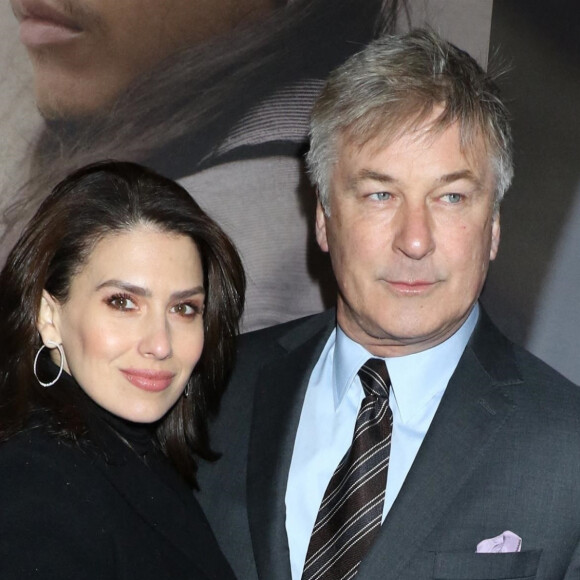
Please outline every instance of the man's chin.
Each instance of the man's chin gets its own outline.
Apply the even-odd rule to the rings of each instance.
[[[395,317],[391,316],[383,319],[361,316],[339,317],[338,321],[341,327],[350,338],[363,345],[370,352],[376,356],[389,357],[401,356],[415,353],[431,348],[444,341],[452,335],[465,319],[457,320],[457,323],[447,324],[441,320],[426,320],[422,311],[414,315],[409,315],[405,317]]]

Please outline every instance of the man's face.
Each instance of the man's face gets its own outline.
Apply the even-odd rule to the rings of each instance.
[[[20,22],[20,37],[27,49],[34,68],[37,103],[42,113],[48,118],[73,118],[92,114],[109,104],[138,75],[148,70],[172,53],[226,32],[244,20],[261,17],[270,7],[270,0],[10,0],[14,12]]]
[[[424,350],[442,342],[454,333],[466,319],[481,291],[490,261],[496,257],[500,234],[499,215],[493,211],[495,181],[489,158],[481,142],[476,142],[466,155],[460,148],[459,128],[454,124],[441,133],[428,133],[426,123],[417,133],[405,134],[385,147],[373,140],[361,148],[350,145],[344,140],[339,151],[339,159],[331,179],[330,215],[326,216],[320,204],[317,209],[316,226],[318,242],[324,251],[329,251],[339,290],[337,310],[338,322],[345,333],[377,356],[399,356]]]

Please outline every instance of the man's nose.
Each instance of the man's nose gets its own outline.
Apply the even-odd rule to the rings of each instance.
[[[433,223],[428,209],[425,204],[407,204],[400,208],[393,224],[395,226],[394,249],[404,254],[408,257],[414,260],[419,260],[432,253],[435,247],[435,243],[433,233]]]

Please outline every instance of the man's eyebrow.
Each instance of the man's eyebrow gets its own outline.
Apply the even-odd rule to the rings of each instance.
[[[479,178],[469,169],[459,171],[444,175],[438,178],[437,182],[442,185],[449,184],[464,179],[470,181],[480,188],[482,184]]]
[[[99,290],[103,288],[110,287],[119,289],[135,295],[150,298],[152,294],[151,290],[117,279],[110,279],[99,284],[96,289]],[[193,288],[175,292],[171,296],[172,299],[181,300],[200,294],[206,294],[202,284]]]
[[[390,184],[398,182],[395,178],[387,174],[368,169],[362,169],[361,171],[349,180],[349,184],[350,188],[356,187],[359,183],[363,181],[370,180],[376,181],[381,183]]]
[[[356,187],[359,183],[366,180],[370,180],[386,184],[395,184],[399,181],[391,175],[367,169],[363,169],[349,181],[349,186],[352,188]],[[445,185],[464,179],[473,182],[477,187],[481,187],[481,181],[470,169],[464,169],[441,176],[436,180],[438,185]]]

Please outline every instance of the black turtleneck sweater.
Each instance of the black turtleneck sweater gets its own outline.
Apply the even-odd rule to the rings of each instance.
[[[54,422],[44,413],[36,413],[29,428],[0,445],[0,577],[4,580],[27,578],[70,580],[74,579],[161,580],[165,579],[230,580],[234,577],[191,490],[155,443],[155,425],[134,423],[115,416],[92,401],[69,375],[64,374],[51,389],[74,389],[79,412],[87,428],[76,444],[54,435]],[[48,376],[54,376],[57,369],[47,368]]]

